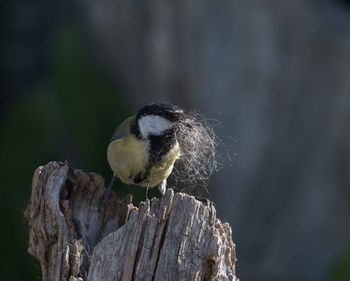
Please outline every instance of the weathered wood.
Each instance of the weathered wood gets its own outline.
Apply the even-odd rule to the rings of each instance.
[[[137,208],[133,206],[131,195],[120,202],[112,192],[107,208],[99,214],[98,209],[104,189],[104,179],[99,175],[75,170],[63,163],[51,162],[46,165],[38,168],[34,174],[31,199],[25,214],[29,227],[29,252],[39,260],[44,281],[73,280],[105,281],[114,280],[237,280],[235,276],[235,246],[232,241],[230,226],[216,218],[216,212],[212,202],[202,202],[189,195],[175,192],[169,188],[162,198],[147,200]]]

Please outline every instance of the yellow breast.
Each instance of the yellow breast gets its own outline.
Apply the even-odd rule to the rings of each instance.
[[[169,177],[172,171],[175,161],[179,158],[180,154],[180,148],[178,143],[176,142],[175,146],[169,151],[157,165],[153,166],[150,172],[149,179],[149,186],[151,187],[159,185],[161,182]],[[142,185],[146,187],[148,186],[146,185]]]
[[[107,157],[110,167],[118,178],[123,182],[127,184],[134,184],[134,177],[140,173],[145,173],[148,166],[149,152],[149,145],[147,141],[137,139],[133,134],[130,134],[130,124],[133,120],[133,117],[126,120],[118,129],[122,133],[122,137],[110,143],[107,150]],[[178,142],[176,144],[161,161],[151,168],[147,178],[141,182],[136,184],[143,187],[153,187],[158,185],[171,174],[175,162],[180,155],[180,148]]]
[[[131,134],[119,140],[110,143],[108,147],[107,154],[108,163],[113,171],[121,181],[127,184],[134,184],[133,178],[140,172],[144,170],[147,164],[148,160],[147,148],[146,143],[141,141],[137,140],[135,136]]]

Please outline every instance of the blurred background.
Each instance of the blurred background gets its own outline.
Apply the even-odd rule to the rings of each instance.
[[[226,145],[221,150],[224,166],[211,180],[209,190],[218,210],[218,216],[231,224],[237,249],[237,275],[243,281],[329,281],[350,280],[350,0],[290,0],[154,1],[136,0],[36,1],[14,0],[1,2],[0,119],[0,214],[2,223],[1,238],[0,276],[2,281],[41,280],[41,274],[37,262],[27,254],[26,226],[23,213],[29,200],[32,174],[37,167],[53,160],[68,160],[73,167],[100,173],[108,180],[112,177],[105,158],[107,144],[113,131],[119,123],[149,101],[166,100],[188,109],[195,109],[221,122],[215,129]]]

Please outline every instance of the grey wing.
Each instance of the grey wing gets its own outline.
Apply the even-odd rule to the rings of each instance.
[[[124,137],[124,135],[122,131],[118,130],[116,130],[113,134],[111,140],[111,142],[114,141],[118,140]]]

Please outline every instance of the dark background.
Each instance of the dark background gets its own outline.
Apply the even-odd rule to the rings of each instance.
[[[15,0],[1,2],[1,47],[0,160],[1,253],[0,260],[0,280],[40,280],[40,270],[35,260],[26,253],[26,226],[23,214],[29,198],[32,174],[37,167],[53,160],[68,160],[74,167],[100,173],[108,180],[112,177],[105,158],[107,144],[113,131],[120,122],[146,103],[155,100],[167,100],[189,109],[195,109],[221,122],[215,129],[226,144],[221,150],[224,168],[211,179],[209,190],[218,210],[218,216],[231,224],[238,254],[237,275],[243,281],[323,281],[350,280],[350,1],[320,0],[284,0],[157,1],[135,0],[38,1]],[[130,191],[141,192],[131,186]]]

